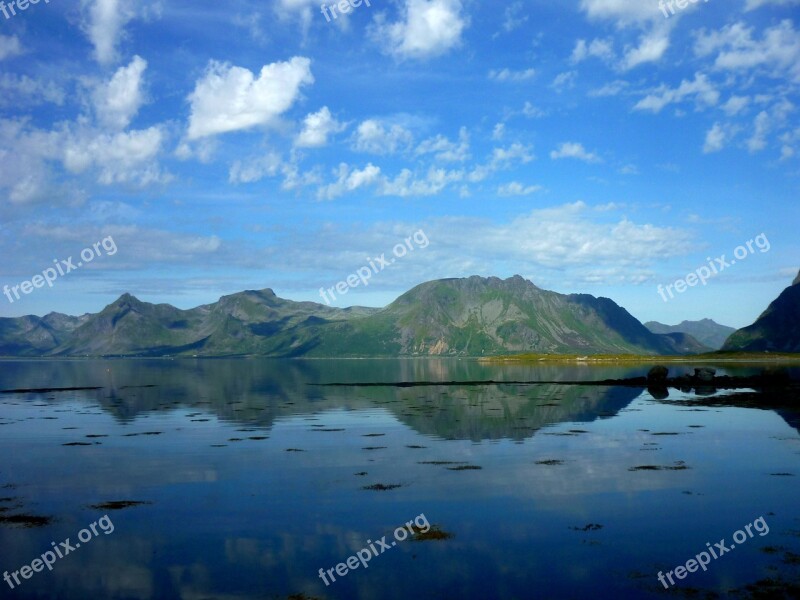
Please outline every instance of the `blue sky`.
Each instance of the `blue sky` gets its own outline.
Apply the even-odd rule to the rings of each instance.
[[[43,0],[0,22],[0,285],[17,285],[102,240],[111,235],[118,252],[104,255],[11,303],[0,295],[0,315],[96,312],[126,291],[150,302],[192,307],[241,290],[271,288],[284,298],[322,302],[320,294],[421,229],[427,241],[333,304],[383,306],[417,283],[443,277],[522,275],[544,289],[611,297],[640,319],[670,323],[706,317],[734,326],[748,325],[797,274],[800,171],[800,25],[799,0],[709,0],[661,10],[657,0],[586,0],[486,2],[475,0],[371,0],[328,22],[317,0],[171,2]],[[707,282],[663,302],[656,286],[672,283],[761,234],[769,241]]]

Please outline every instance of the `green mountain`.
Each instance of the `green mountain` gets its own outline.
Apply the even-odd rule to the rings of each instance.
[[[247,291],[223,297],[215,303],[184,311],[167,304],[152,305],[125,294],[97,314],[72,317],[52,314],[42,318],[0,319],[0,354],[19,356],[231,356],[242,355],[331,357],[452,356],[480,356],[521,352],[594,354],[601,353],[674,354],[701,352],[706,348],[688,334],[655,335],[612,300],[580,294],[565,295],[543,290],[520,276],[505,279],[476,277],[433,281],[419,285],[383,309],[359,308],[338,309],[311,302],[296,302],[279,298],[272,290]]]
[[[360,319],[338,323],[321,331],[321,344],[311,351],[310,355],[325,355],[334,350],[334,355],[351,355],[365,348],[370,355],[461,355],[478,356],[519,352],[538,353],[604,353],[671,354],[700,351],[703,347],[694,340],[679,340],[653,334],[625,310],[609,299],[583,295],[565,295],[543,290],[519,276],[505,279],[475,277],[463,279],[447,279],[428,282],[415,287],[380,312]]]
[[[736,329],[732,327],[725,326],[717,323],[711,319],[706,318],[698,321],[684,321],[677,325],[667,325],[654,321],[647,322],[644,324],[651,332],[659,334],[678,333],[682,333],[690,335],[703,345],[707,346],[709,350],[717,350],[721,348],[727,339]]]
[[[733,333],[724,344],[722,350],[729,351],[762,351],[785,352],[800,352],[800,272],[791,285],[786,289],[769,306],[754,323]]]

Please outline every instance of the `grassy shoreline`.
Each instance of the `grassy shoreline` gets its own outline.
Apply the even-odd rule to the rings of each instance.
[[[764,353],[713,352],[704,354],[688,355],[661,355],[605,354],[589,355],[567,354],[530,354],[508,355],[480,358],[479,362],[488,364],[529,363],[577,363],[602,364],[615,363],[638,364],[672,363],[763,363],[800,364],[800,354],[780,353]]]

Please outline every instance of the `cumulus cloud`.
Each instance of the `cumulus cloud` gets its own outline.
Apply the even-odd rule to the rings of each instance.
[[[136,55],[128,66],[119,68],[109,82],[99,85],[95,90],[93,96],[95,108],[99,121],[107,127],[114,129],[125,129],[136,114],[144,101],[144,94],[142,88],[142,81],[147,62]]]
[[[65,97],[65,91],[53,82],[34,79],[25,75],[16,75],[12,73],[5,73],[0,76],[0,106],[18,106],[23,98],[26,106],[35,106],[47,103],[51,103],[60,106],[64,105]]]
[[[423,141],[415,150],[416,155],[432,154],[436,160],[444,162],[463,162],[469,158],[470,140],[469,135],[466,128],[462,127],[459,132],[459,140],[456,142],[450,140],[444,136],[438,135]]]
[[[566,142],[559,145],[557,149],[550,152],[550,158],[554,160],[563,159],[575,159],[590,163],[598,163],[603,161],[597,154],[587,151],[581,143],[573,142]]]
[[[693,97],[698,107],[713,106],[718,103],[720,94],[704,73],[696,73],[694,80],[690,81],[684,79],[677,88],[671,88],[663,84],[651,92],[633,107],[637,110],[647,110],[657,113],[669,104],[682,102]]]
[[[703,150],[705,154],[716,152],[721,150],[725,147],[728,136],[726,129],[719,123],[715,123],[711,129],[706,134]]]
[[[76,133],[66,137],[63,158],[64,166],[73,173],[81,173],[91,168],[98,168],[98,182],[107,185],[118,183],[128,183],[142,186],[168,180],[168,176],[162,173],[155,160],[162,148],[165,135],[159,126],[146,129],[110,134]]]
[[[413,142],[413,135],[409,129],[397,123],[390,124],[378,119],[367,119],[358,126],[352,141],[352,147],[354,151],[382,155],[393,154],[399,151],[406,150]]]
[[[462,33],[468,25],[468,19],[462,15],[462,0],[404,0],[401,20],[393,23],[387,23],[382,16],[377,19],[372,31],[372,38],[383,46],[384,51],[399,59],[424,59],[444,54],[460,45]]]
[[[303,129],[296,139],[295,146],[300,147],[318,147],[325,146],[328,142],[328,136],[344,131],[346,124],[341,123],[334,118],[327,106],[325,106],[317,112],[307,115],[304,121]]]
[[[106,65],[114,62],[117,57],[117,45],[123,35],[123,28],[135,15],[132,3],[119,0],[82,0],[82,6],[89,13],[84,23],[84,29],[93,45],[95,58],[101,64]]]
[[[337,178],[335,182],[327,185],[319,189],[317,195],[318,199],[330,200],[349,192],[355,191],[361,188],[373,185],[381,181],[381,169],[369,163],[362,169],[358,169],[352,168],[345,163],[341,163],[335,173]]]
[[[310,69],[311,60],[303,57],[294,57],[289,61],[272,63],[263,67],[258,77],[245,68],[211,60],[204,76],[197,82],[194,90],[188,98],[191,105],[191,113],[188,130],[189,141],[218,134],[243,130],[270,124],[280,115],[289,110],[299,97],[301,87],[315,82]]]
[[[523,70],[517,70],[517,71],[506,68],[499,70],[491,70],[489,73],[489,78],[493,80],[504,82],[519,82],[528,80],[532,78],[536,75],[535,69],[531,68]]]
[[[742,72],[759,68],[763,73],[775,78],[787,78],[800,83],[800,33],[794,27],[793,23],[787,19],[765,30],[761,39],[754,37],[754,29],[746,26],[742,21],[724,27],[720,30],[702,31],[697,35],[694,48],[695,54],[702,58],[716,53],[714,64],[717,69]]]
[[[534,185],[526,186],[519,182],[514,181],[509,183],[499,186],[497,192],[498,196],[523,196],[532,194],[542,190],[542,186],[538,185]]]
[[[650,62],[656,62],[661,59],[669,47],[670,41],[668,28],[657,27],[640,37],[638,46],[629,48],[626,51],[620,66],[621,70],[630,70],[642,64]]]
[[[579,39],[576,43],[571,56],[572,63],[579,63],[591,57],[597,58],[606,62],[612,62],[615,58],[615,53],[613,49],[613,42],[609,39],[594,39],[588,43],[583,39]]]

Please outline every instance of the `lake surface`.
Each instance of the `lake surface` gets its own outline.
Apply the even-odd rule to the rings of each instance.
[[[328,387],[310,384],[418,381],[564,381],[630,377],[645,374],[648,367],[546,366],[486,366],[470,360],[387,360],[291,361],[245,359],[233,360],[0,361],[0,390],[97,386],[97,390],[0,394],[0,572],[10,572],[11,584],[0,580],[0,598],[263,599],[482,599],[718,597],[798,597],[800,581],[800,420],[795,412],[719,406],[720,394],[705,406],[696,396],[673,391],[665,401],[635,388],[514,384],[399,387]],[[665,589],[656,574],[674,570],[721,540],[736,547]],[[75,547],[81,529],[84,542],[48,568],[12,575],[68,538]],[[342,576],[335,567],[364,549],[371,559]],[[401,541],[396,528],[409,525],[414,534]],[[733,543],[737,529],[748,539]],[[384,537],[388,550],[374,543]],[[741,366],[731,373],[753,372]]]

